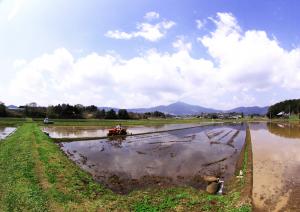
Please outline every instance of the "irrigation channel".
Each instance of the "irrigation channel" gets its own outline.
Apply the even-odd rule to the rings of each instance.
[[[136,189],[159,186],[160,187],[175,185],[180,186],[188,185],[197,188],[205,189],[206,184],[203,180],[203,176],[212,175],[221,177],[225,182],[230,179],[234,175],[236,164],[245,141],[246,131],[246,124],[242,123],[219,123],[219,124],[199,126],[188,126],[176,129],[172,126],[169,130],[149,133],[149,129],[143,129],[142,134],[125,137],[111,139],[110,138],[58,143],[67,156],[82,168],[91,174],[96,181],[100,182],[116,192],[124,194]]]

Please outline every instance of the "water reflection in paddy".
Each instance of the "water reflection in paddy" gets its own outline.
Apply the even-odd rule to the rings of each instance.
[[[5,138],[9,135],[14,132],[16,128],[14,127],[6,127],[0,126],[0,140],[4,139]]]
[[[85,170],[91,173],[94,178],[116,192],[125,193],[134,189],[152,186],[179,185],[189,185],[199,188],[203,188],[204,184],[201,176],[206,175],[218,175],[222,177],[226,180],[234,174],[236,162],[245,140],[245,124],[231,124],[229,125],[205,126],[195,128],[185,129],[161,133],[157,133],[127,137],[126,140],[107,140],[107,139],[66,143],[61,143],[62,150],[73,160]]]
[[[300,157],[299,153],[300,147],[300,126],[287,123],[252,123],[250,125],[253,148],[253,198],[256,210],[263,211],[297,211],[300,207],[300,180],[299,176],[300,172]]]
[[[83,127],[81,126],[66,126],[68,127],[62,126],[52,126],[50,127],[43,127],[42,130],[48,133],[50,137],[55,138],[70,138],[91,137],[102,137],[106,136],[110,127],[92,126]],[[131,126],[127,127],[129,133],[136,134],[149,132],[153,132],[169,130],[184,128],[196,126],[198,126],[201,124],[165,124],[165,125],[143,126]]]

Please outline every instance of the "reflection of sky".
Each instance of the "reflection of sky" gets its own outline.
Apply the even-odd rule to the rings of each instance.
[[[234,154],[235,149],[240,150],[245,140],[245,135],[244,126],[240,125],[234,126],[210,126],[160,133],[129,137],[117,147],[113,143],[117,141],[110,141],[105,139],[99,140],[64,143],[63,150],[71,152],[74,156],[70,157],[74,160],[79,160],[81,154],[87,157],[87,165],[96,165],[91,168],[84,167],[94,175],[115,174],[125,177],[136,179],[148,175],[153,175],[173,178],[176,182],[177,176],[183,176],[190,180],[194,175],[208,173],[219,168],[219,165],[223,166],[227,165],[228,169],[226,176],[232,176],[238,154]],[[234,148],[225,144],[236,134],[239,129],[243,129],[235,137],[233,142]],[[204,167],[205,164],[217,161],[224,158],[228,159],[216,165]],[[223,132],[210,139],[206,135],[211,132]],[[210,141],[218,141],[222,144],[211,144]]]
[[[44,127],[43,130],[49,133],[50,137],[55,138],[70,138],[91,137],[102,137],[107,135],[109,127],[97,127],[91,126],[93,127]],[[201,124],[166,124],[166,125],[144,126],[131,126],[127,127],[129,133],[137,134],[140,133],[153,132],[169,130],[184,128],[188,127],[192,127],[200,125]]]
[[[16,128],[12,127],[0,127],[0,139],[3,139],[12,133]]]
[[[286,134],[286,130],[298,131],[300,129],[295,127],[291,128],[288,124],[268,123],[261,123],[259,124],[250,124],[252,145],[253,147],[254,179],[253,184],[253,195],[255,205],[264,209],[265,210],[278,210],[283,207],[284,207],[290,197],[294,194],[293,190],[300,190],[300,178],[298,178],[300,166],[300,156],[299,152],[300,148],[300,138],[288,138],[288,134]],[[272,204],[265,205],[265,202],[268,202]]]

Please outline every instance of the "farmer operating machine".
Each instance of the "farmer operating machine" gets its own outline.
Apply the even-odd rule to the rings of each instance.
[[[117,126],[111,129],[109,129],[107,136],[114,136],[123,135],[127,135],[127,129],[121,126],[122,125],[117,125]]]

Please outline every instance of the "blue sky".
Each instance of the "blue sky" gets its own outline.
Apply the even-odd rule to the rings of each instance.
[[[218,0],[202,1],[197,0],[177,1],[142,1],[138,0],[126,1],[87,1],[55,0],[51,1],[23,0],[1,0],[0,5],[0,71],[1,75],[0,94],[0,101],[10,104],[23,104],[34,101],[41,105],[63,103],[76,103],[123,107],[145,107],[181,101],[204,106],[225,109],[238,106],[267,105],[288,98],[300,98],[300,63],[299,36],[300,4],[297,0],[278,1],[274,0],[256,1],[222,1]]]

